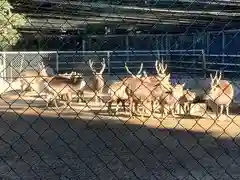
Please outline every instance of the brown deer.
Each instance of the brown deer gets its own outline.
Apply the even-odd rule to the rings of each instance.
[[[208,93],[205,97],[204,99],[208,102],[207,103],[214,112],[215,110],[216,116],[216,118],[219,118],[222,114],[225,106],[226,114],[228,117],[229,115],[229,107],[233,99],[234,95],[234,91],[233,87],[229,81],[225,80],[221,80],[221,72],[219,72],[219,77],[218,75],[218,71],[216,71],[214,78],[211,73],[210,75],[211,81],[211,85],[210,89]],[[218,110],[219,106],[220,108],[220,113]]]
[[[168,66],[167,65],[166,63],[165,66],[162,58],[162,62],[161,64],[158,60],[155,62],[155,66],[157,73],[159,82],[160,80],[162,84],[165,89],[165,90],[169,91],[168,90],[172,88],[172,86],[170,80],[171,76],[170,78],[170,73],[167,73],[166,71]]]
[[[44,64],[42,61],[39,65],[40,69],[40,71],[37,71],[33,69],[24,71],[25,72],[20,73],[21,95],[25,95],[26,92],[34,89],[33,86],[35,82],[36,78],[41,77],[50,77],[54,75],[54,72],[52,68],[48,66],[44,66]]]
[[[125,103],[128,99],[128,97],[125,90],[126,88],[126,87],[121,80],[120,82],[116,82],[110,85],[109,88],[108,93],[110,97],[110,100],[108,102],[108,111],[109,115],[112,115],[112,111],[111,106],[112,108],[112,103],[114,102],[118,103],[116,105],[115,113],[117,113],[119,109],[119,105],[120,101],[123,107],[124,113],[126,110]]]
[[[173,117],[175,117],[175,107],[178,103],[179,99],[183,96],[185,83],[183,84],[178,84],[174,86],[171,90],[163,93],[160,99],[159,104],[161,105],[162,115],[162,116],[166,117],[169,111],[170,111]]]
[[[81,99],[81,102],[84,102],[84,97],[83,99],[84,92],[84,88],[86,84],[86,82],[83,78],[82,81],[79,87],[75,89],[75,92],[77,96],[77,102],[80,102]],[[71,73],[57,74],[57,76],[58,76],[69,79],[73,79],[77,74],[77,73],[72,71]],[[67,98],[67,94],[61,94],[60,99],[65,100],[63,101],[67,101],[68,97]]]
[[[46,109],[51,101],[53,101],[56,107],[58,107],[56,100],[60,95],[65,94],[67,95],[67,100],[65,103],[65,107],[67,107],[67,105],[71,106],[72,97],[72,93],[75,93],[75,89],[79,89],[78,88],[81,84],[83,79],[81,75],[79,74],[77,74],[70,79],[68,79],[60,76],[48,77],[42,78],[38,78],[37,83],[40,89],[42,89],[42,92],[48,93]]]
[[[140,70],[138,71],[136,76],[131,73],[128,68],[125,62],[125,67],[127,70],[127,72],[132,76],[128,77],[127,77],[122,80],[118,82],[116,82],[110,85],[108,92],[108,93],[110,96],[110,100],[108,102],[108,112],[110,116],[112,113],[111,106],[113,102],[115,102],[117,103],[115,111],[117,113],[119,108],[119,104],[121,101],[124,111],[126,111],[125,104],[125,103],[128,99],[128,95],[126,93],[126,84],[132,79],[137,78],[141,78],[142,75],[141,74],[143,67],[143,63],[141,63]]]
[[[132,116],[135,111],[136,109],[137,111],[137,105],[141,103],[141,104],[145,110],[147,110],[152,116],[154,102],[158,100],[158,98],[162,96],[162,95],[165,90],[162,79],[162,77],[157,76],[153,78],[149,77],[135,78],[133,78],[128,81],[126,85],[126,92],[129,97],[130,112],[130,116]],[[129,70],[126,65],[127,72]],[[130,71],[129,73],[133,75]]]
[[[102,101],[102,100],[99,96],[103,91],[105,83],[104,81],[103,74],[104,71],[106,66],[105,59],[104,57],[103,60],[101,63],[102,67],[100,71],[98,73],[94,67],[93,69],[93,63],[91,59],[89,61],[89,65],[93,73],[93,77],[91,89],[94,91],[95,95],[95,103]]]
[[[191,91],[187,89],[188,90],[184,90],[183,92],[183,96],[181,96],[179,100],[178,113],[182,114],[181,113],[181,109],[183,109],[183,113],[185,114],[189,114],[190,116],[191,106],[192,102],[194,101],[196,97],[196,93]]]

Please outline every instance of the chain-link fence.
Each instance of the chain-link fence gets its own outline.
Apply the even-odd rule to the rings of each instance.
[[[190,180],[221,180],[240,179],[239,134],[240,130],[239,105],[240,99],[239,92],[238,31],[238,12],[239,3],[220,1],[195,1],[155,2],[149,1],[137,2],[133,1],[105,2],[48,1],[16,2],[0,0],[1,14],[0,19],[2,23],[0,38],[0,78],[1,83],[0,114],[0,179],[6,180],[59,179],[109,179]]]

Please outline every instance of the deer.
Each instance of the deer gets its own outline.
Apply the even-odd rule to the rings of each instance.
[[[55,75],[53,70],[52,68],[47,66],[46,68],[43,63],[42,61],[39,65],[40,69],[40,71],[37,71],[33,69],[24,71],[25,72],[20,73],[21,95],[26,95],[24,94],[28,91],[31,91],[33,88],[33,84],[34,84],[37,77],[50,77],[54,75]]]
[[[156,59],[155,63],[155,67],[157,74],[158,75],[147,76],[146,72],[145,75],[145,77],[150,81],[154,83],[158,83],[159,81],[163,83],[161,84],[166,86],[166,89],[169,89],[171,86],[170,77],[170,73],[168,73],[166,72],[167,68],[167,64],[164,65],[163,58],[161,64],[158,59],[157,61]]]
[[[84,87],[86,86],[86,82],[83,78],[82,81],[79,87],[75,89],[75,92],[77,96],[77,102],[80,102],[81,99],[81,102],[84,102],[83,96],[84,92]],[[56,75],[64,78],[71,79],[78,73],[72,71],[71,73],[58,74]],[[67,101],[67,94],[61,94],[60,97],[61,95],[60,99]]]
[[[178,103],[179,99],[183,96],[185,83],[181,84],[176,84],[170,91],[164,92],[160,98],[159,104],[161,105],[162,115],[162,116],[166,117],[169,111],[170,111],[173,117],[177,117],[175,115],[175,107]]]
[[[104,57],[103,60],[101,63],[102,67],[100,71],[98,73],[94,67],[93,69],[93,63],[91,59],[89,59],[89,66],[91,69],[94,77],[93,77],[91,89],[94,91],[95,95],[95,103],[102,101],[102,100],[99,96],[103,91],[105,83],[104,81],[103,74],[104,71],[106,66],[105,59]]]
[[[175,116],[175,112],[174,114],[175,109],[175,105],[183,94],[183,86],[184,88],[185,84],[177,84],[174,88],[171,84],[170,79],[170,73],[168,73],[166,72],[168,67],[167,64],[164,64],[163,58],[161,64],[158,59],[155,62],[155,67],[157,74],[157,76],[149,76],[148,79],[153,83],[160,83],[162,90],[162,95],[160,92],[159,94],[158,101],[155,102],[160,105],[160,109],[163,110],[162,115],[162,116],[167,114],[167,109],[169,109],[172,113],[173,116]],[[168,108],[164,107],[166,106],[170,107]]]
[[[136,79],[141,78],[142,75],[143,63],[141,63],[140,68],[136,75],[136,76],[131,73],[128,68],[126,64],[125,62],[125,67],[127,70],[127,72],[132,76],[127,77],[122,80],[118,82],[114,82],[114,83],[110,85],[108,92],[108,93],[110,96],[110,98],[108,102],[108,112],[110,116],[112,113],[111,106],[113,102],[115,102],[117,103],[115,111],[117,114],[119,107],[119,103],[121,102],[123,107],[124,113],[126,110],[125,103],[128,99],[128,95],[126,93],[126,87],[127,81],[130,81],[131,79],[138,78]]]
[[[154,111],[153,107],[154,103],[155,102],[159,100],[159,99],[166,90],[172,86],[169,83],[169,79],[163,81],[163,77],[159,75],[155,76],[146,77],[138,79],[131,79],[127,84],[126,92],[129,97],[130,109],[130,116],[132,117],[137,105],[137,104],[142,103],[140,104],[144,105],[144,109],[147,110],[150,115],[152,115]],[[159,72],[158,66],[156,66],[157,72]],[[170,78],[170,75],[168,75],[167,78]],[[133,105],[133,104],[135,104],[135,109]]]
[[[65,109],[68,105],[71,106],[72,96],[73,93],[75,93],[75,89],[79,89],[77,88],[81,85],[83,78],[81,74],[79,74],[75,73],[70,80],[64,77],[58,76],[48,77],[42,78],[38,78],[37,80],[38,82],[37,83],[40,89],[48,95],[47,98],[47,103],[46,108],[48,108],[50,102],[53,101],[56,107],[58,108],[57,101],[56,103],[56,98],[63,94],[66,94],[67,96],[67,100],[65,103]]]
[[[221,71],[217,71],[216,70],[214,78],[212,74],[210,74],[210,76],[211,80],[209,92],[207,94],[204,98],[212,110],[215,111],[216,115],[216,119],[220,118],[222,116],[224,108],[225,108],[226,112],[226,115],[229,116],[229,107],[232,101],[233,101],[234,93],[234,89],[231,83],[227,80],[223,80],[221,79],[222,77]],[[218,110],[219,106],[220,108],[220,113]]]
[[[183,91],[183,96],[180,97],[178,104],[179,104],[178,108],[179,112],[177,112],[181,114],[181,109],[183,109],[183,113],[185,114],[189,114],[190,116],[191,112],[190,114],[191,108],[191,106],[196,97],[196,93],[191,91],[188,89]]]

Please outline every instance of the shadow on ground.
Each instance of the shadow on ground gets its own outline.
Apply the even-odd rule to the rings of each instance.
[[[124,124],[122,121],[102,119],[91,119],[91,117],[80,120],[76,120],[59,117],[52,117],[28,115],[21,115],[21,117],[16,113],[9,112],[1,113],[0,130],[0,176],[4,179],[22,179],[26,180],[39,179],[101,179],[105,180],[112,179],[162,179],[183,179],[187,180],[194,179],[216,179],[221,180],[240,179],[240,174],[239,139],[216,139],[209,134],[190,131],[184,131],[173,129],[153,129],[138,125]]]

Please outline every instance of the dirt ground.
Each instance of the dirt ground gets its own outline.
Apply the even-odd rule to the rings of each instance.
[[[181,179],[185,180],[196,179],[210,180],[215,179],[225,180],[234,179],[240,179],[239,135],[240,131],[240,116],[232,114],[228,117],[224,116],[219,120],[212,119],[213,114],[209,112],[187,116],[179,115],[176,119],[170,116],[164,119],[156,114],[152,118],[138,116],[130,119],[128,115],[121,113],[117,116],[108,116],[106,104],[95,106],[91,103],[87,104],[74,102],[72,108],[54,108],[44,109],[44,100],[28,97],[19,97],[15,95],[3,95],[0,104],[0,175],[1,179],[69,179],[147,179]]]

